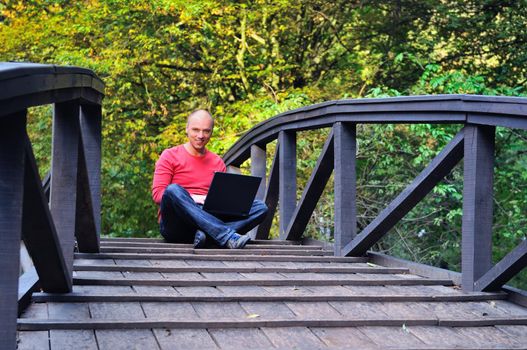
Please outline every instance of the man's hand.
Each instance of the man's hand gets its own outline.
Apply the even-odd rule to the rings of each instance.
[[[206,195],[203,195],[191,194],[192,199],[198,204],[204,204],[204,200],[205,202]]]

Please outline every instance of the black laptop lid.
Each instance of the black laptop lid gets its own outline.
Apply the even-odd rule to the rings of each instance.
[[[247,216],[250,211],[261,181],[260,177],[251,176],[220,172],[216,172],[214,176],[203,207],[205,211],[215,214],[233,216]]]

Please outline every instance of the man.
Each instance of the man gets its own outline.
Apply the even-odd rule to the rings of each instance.
[[[243,235],[262,221],[267,213],[267,206],[261,201],[255,200],[248,216],[243,218],[225,218],[217,217],[203,210],[202,207],[215,172],[225,172],[226,167],[222,159],[217,155],[207,150],[206,146],[212,136],[214,121],[209,112],[205,110],[197,110],[190,114],[187,120],[186,131],[188,141],[184,144],[164,150],[156,163],[152,188],[152,198],[160,207],[158,214],[161,235],[169,242],[189,243],[193,242],[195,248],[203,248],[208,237],[212,238],[217,244],[233,249],[242,249],[251,238],[247,235]]]

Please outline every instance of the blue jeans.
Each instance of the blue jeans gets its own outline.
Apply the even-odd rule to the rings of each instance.
[[[195,203],[189,193],[183,188],[176,184],[171,184],[165,189],[160,206],[161,213],[160,232],[167,242],[188,243],[192,243],[196,232],[199,229],[215,240],[220,246],[224,246],[234,233],[242,234],[247,232],[263,221],[267,213],[268,209],[264,202],[259,200],[255,200],[247,217],[233,217],[215,216],[203,210],[202,205]]]

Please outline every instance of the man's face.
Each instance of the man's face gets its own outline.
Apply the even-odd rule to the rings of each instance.
[[[200,153],[204,150],[206,145],[209,141],[212,135],[213,123],[212,118],[206,113],[200,113],[191,117],[187,125],[186,130],[189,142],[193,149]]]

